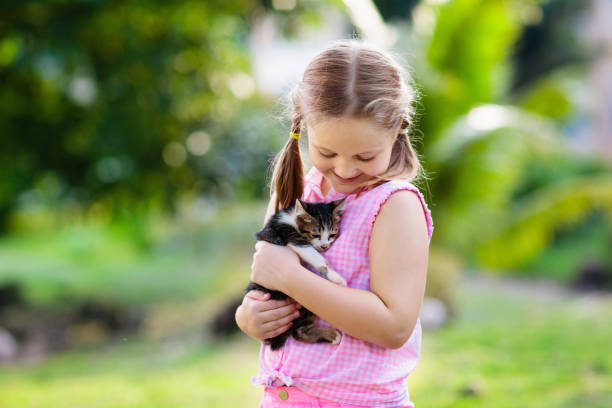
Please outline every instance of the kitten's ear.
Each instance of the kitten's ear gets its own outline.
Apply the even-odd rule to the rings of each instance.
[[[304,208],[304,204],[301,200],[297,199],[296,200],[295,204],[294,209],[295,207],[294,214],[295,218],[301,220],[301,222],[308,224],[312,223],[313,221],[312,217],[310,216]]]
[[[333,202],[334,206],[333,213],[338,215],[342,214],[342,213],[344,209],[344,205],[348,197],[344,197],[343,199],[337,200]]]
[[[300,199],[296,199],[295,204],[295,214],[296,216],[305,215],[307,214],[302,203]]]

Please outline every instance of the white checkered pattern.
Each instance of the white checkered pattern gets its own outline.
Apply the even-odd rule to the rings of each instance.
[[[251,379],[254,384],[270,386],[292,385],[318,397],[349,404],[382,407],[389,407],[401,405],[413,406],[409,399],[406,383],[407,376],[415,367],[419,357],[421,338],[420,320],[416,325],[409,340],[400,349],[387,349],[344,334],[338,346],[324,343],[310,344],[297,342],[290,336],[283,348],[273,352],[268,346],[262,345],[260,355],[260,375]],[[430,241],[433,230],[431,215],[422,195],[414,185],[406,181],[392,180],[361,193],[357,198],[355,194],[349,195],[345,204],[338,238],[324,254],[331,267],[344,277],[350,287],[369,290],[369,265],[368,248],[373,223],[381,207],[393,192],[400,190],[410,190],[418,195],[425,213]],[[327,202],[345,197],[331,188],[327,196],[323,197],[320,187],[323,176],[314,166],[307,174],[303,199],[308,202]],[[324,320],[317,319],[317,327],[331,327]]]

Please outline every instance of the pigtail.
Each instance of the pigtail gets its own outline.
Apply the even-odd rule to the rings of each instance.
[[[285,145],[276,157],[272,177],[270,184],[270,191],[276,193],[275,207],[275,211],[289,207],[295,203],[296,199],[301,198],[304,186],[304,173],[302,161],[300,153],[298,137],[289,137]],[[294,135],[299,135],[301,131],[302,118],[300,114],[294,113],[292,120],[291,133]]]
[[[391,155],[390,164],[386,172],[382,177],[386,179],[399,178],[405,179],[411,181],[418,177],[421,166],[418,156],[410,141],[409,135],[410,123],[408,119],[404,118],[401,123],[400,128],[393,146]]]

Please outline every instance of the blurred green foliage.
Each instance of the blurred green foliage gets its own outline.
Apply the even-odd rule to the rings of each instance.
[[[52,231],[20,233],[0,240],[0,286],[13,282],[18,283],[26,304],[49,310],[94,299],[124,306],[140,306],[172,301],[178,299],[184,301],[212,296],[228,288],[243,288],[248,281],[247,273],[250,263],[251,249],[255,243],[253,232],[260,228],[265,210],[265,202],[215,209],[207,221],[197,220],[184,213],[182,217],[150,216],[137,221],[133,219],[104,223],[65,227]]]
[[[534,26],[556,27],[552,31],[562,28],[549,17],[563,15],[562,21],[577,21],[586,4],[569,6],[565,0],[537,1],[500,1],[464,0],[464,1],[420,3],[415,10],[414,27],[403,34],[397,48],[408,55],[422,96],[418,107],[421,114],[413,137],[418,143],[430,180],[421,184],[430,200],[435,222],[443,228],[436,229],[432,244],[460,254],[478,266],[509,270],[520,268],[555,241],[550,231],[557,227],[575,225],[598,209],[612,215],[612,202],[606,192],[612,190],[612,165],[594,157],[581,158],[569,149],[570,125],[585,115],[579,93],[590,51],[575,41],[549,43],[554,49],[554,63],[532,68],[527,49],[533,40],[539,48],[545,35],[534,33]],[[572,27],[565,24],[566,38],[573,38]],[[534,68],[533,78],[524,76]]]
[[[134,274],[133,283],[147,276],[146,269],[162,275],[169,269],[195,270],[178,262],[187,258],[162,252],[153,231],[161,214],[181,217],[189,207],[196,223],[211,216],[210,208],[233,198],[242,201],[265,196],[267,167],[286,130],[277,105],[256,92],[249,53],[249,34],[254,20],[270,12],[286,37],[298,37],[300,24],[320,23],[324,6],[342,7],[340,1],[297,2],[293,11],[276,10],[272,1],[134,1],[28,1],[0,6],[0,136],[4,145],[0,153],[0,231],[16,233],[3,241],[3,279],[20,277],[31,282],[66,278],[63,288],[76,288],[75,275],[84,269],[85,288],[110,287],[116,276]],[[556,242],[553,231],[561,227],[569,230],[595,210],[610,214],[611,166],[592,158],[580,159],[566,149],[568,131],[583,112],[575,92],[583,76],[587,52],[576,52],[572,42],[555,45],[555,55],[574,55],[549,64],[528,81],[529,45],[540,37],[534,27],[557,27],[553,17],[564,10],[564,22],[584,10],[563,0],[465,0],[448,2],[408,2],[378,1],[385,17],[400,31],[396,50],[408,56],[421,97],[413,139],[430,177],[419,185],[427,197],[437,226],[432,243],[445,257],[454,252],[481,266],[519,269]],[[39,254],[26,265],[19,262],[33,252]],[[197,243],[214,248],[214,238]],[[251,233],[250,225],[231,238]],[[142,296],[157,296],[154,291],[143,290]],[[412,21],[401,20],[411,11]]]
[[[524,267],[517,272],[521,275],[527,277],[544,277],[568,284],[575,284],[578,272],[590,265],[612,265],[612,253],[610,249],[612,245],[612,221],[603,211],[594,211],[586,219],[574,226],[568,227],[557,227],[552,232],[554,244],[547,247],[525,263]],[[607,287],[610,289],[610,282]],[[603,287],[599,289],[607,289]]]
[[[174,210],[177,196],[205,194],[222,198],[237,196],[258,197],[264,196],[266,168],[279,131],[269,112],[270,103],[256,94],[248,51],[248,34],[254,17],[272,11],[268,2],[248,1],[53,1],[14,2],[0,5],[0,136],[2,143],[0,154],[0,233],[10,227],[10,216],[16,209],[40,207],[78,211],[95,205],[115,214],[129,208],[136,212],[157,208]],[[298,8],[292,19],[315,15],[319,2]]]

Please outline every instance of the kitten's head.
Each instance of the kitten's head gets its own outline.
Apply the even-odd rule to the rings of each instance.
[[[310,242],[318,251],[324,251],[328,249],[338,236],[340,223],[346,197],[345,198],[327,203],[308,203],[297,199],[295,205],[295,218],[298,229]]]

